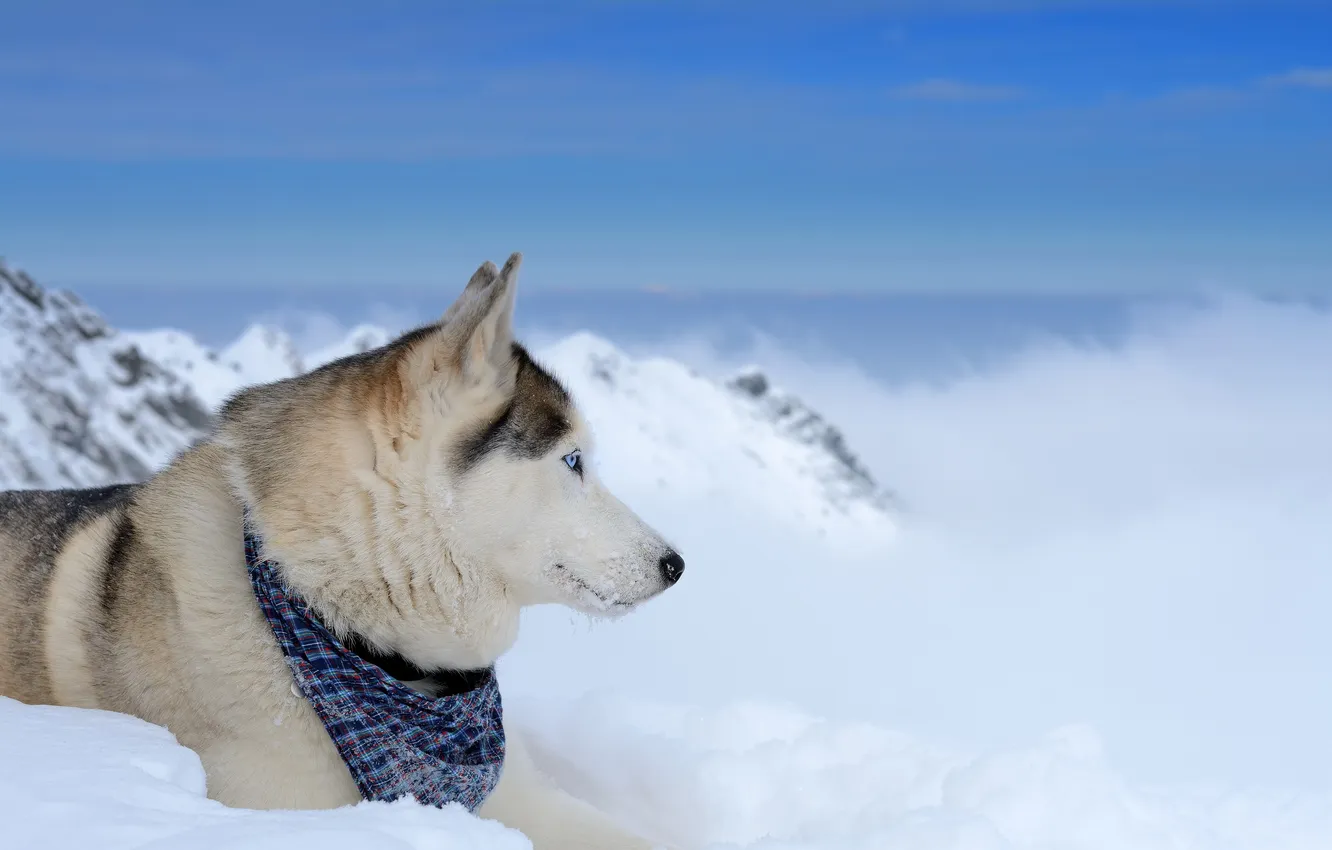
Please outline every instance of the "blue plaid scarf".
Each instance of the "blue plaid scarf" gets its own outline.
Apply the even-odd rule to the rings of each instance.
[[[279,564],[262,556],[262,544],[247,518],[245,541],[247,567],[256,598],[287,661],[299,689],[317,713],[346,764],[364,799],[390,801],[409,794],[420,803],[437,806],[456,801],[474,813],[496,786],[502,768],[505,744],[500,696],[493,668],[484,671],[478,687],[452,696],[432,697],[413,690],[345,647],[316,617],[306,602],[284,586]]]

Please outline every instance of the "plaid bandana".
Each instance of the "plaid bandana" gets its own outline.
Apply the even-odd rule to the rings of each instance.
[[[474,813],[496,786],[502,768],[505,744],[500,696],[493,668],[484,672],[480,686],[455,696],[431,697],[412,689],[347,649],[316,617],[304,601],[287,589],[281,579],[279,564],[262,556],[262,544],[247,520],[245,542],[247,566],[256,598],[287,661],[300,692],[312,704],[346,764],[364,799],[390,801],[409,794],[420,803],[437,806],[457,801]]]

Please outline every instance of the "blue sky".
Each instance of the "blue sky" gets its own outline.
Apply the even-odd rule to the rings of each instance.
[[[0,67],[0,253],[49,284],[105,288],[253,288],[269,292],[423,290],[460,281],[480,259],[526,251],[529,287],[1031,292],[1157,292],[1217,286],[1312,292],[1332,285],[1332,11],[1325,2],[1002,2],[678,2],[458,3],[390,2],[77,3],[7,4]]]

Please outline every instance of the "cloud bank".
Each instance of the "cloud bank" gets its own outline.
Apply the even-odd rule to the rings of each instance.
[[[1305,305],[1224,297],[1203,305],[1143,309],[1122,344],[1093,346],[1041,338],[950,381],[883,385],[846,361],[813,360],[760,339],[743,357],[721,358],[696,341],[680,340],[672,353],[718,375],[746,360],[758,361],[846,431],[851,445],[909,505],[903,537],[890,551],[859,559],[830,556],[825,548],[748,517],[742,505],[672,503],[632,457],[601,457],[603,472],[629,502],[677,538],[690,559],[689,581],[621,623],[588,625],[558,610],[536,611],[508,667],[512,688],[569,695],[605,686],[651,698],[708,701],[746,697],[784,700],[819,715],[858,718],[969,748],[1011,746],[1072,722],[1099,729],[1111,759],[1138,779],[1332,787],[1332,741],[1324,732],[1332,704],[1332,571],[1332,444],[1327,437],[1332,420],[1332,312]]]

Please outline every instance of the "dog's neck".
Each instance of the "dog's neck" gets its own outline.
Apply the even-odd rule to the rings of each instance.
[[[353,619],[342,616],[323,608],[328,601],[291,584],[288,569],[292,564],[278,557],[275,562],[284,575],[284,583],[305,602],[309,618],[336,637],[346,650],[407,686],[427,695],[439,697],[461,694],[473,690],[483,684],[493,660],[484,656],[465,660],[461,664],[448,662],[423,665],[412,660],[383,636],[361,631]],[[252,537],[257,548],[266,548],[252,512],[242,506],[242,519],[247,537],[247,550]],[[378,647],[389,647],[386,652]]]
[[[358,633],[352,632],[339,638],[344,647],[368,663],[378,667],[390,676],[420,692],[433,697],[453,696],[471,691],[483,684],[488,672],[486,668],[466,670],[444,669],[424,670],[397,652],[384,653],[376,649],[370,641]],[[320,619],[312,609],[309,615],[316,620]]]
[[[237,487],[237,506],[242,515],[249,513],[268,556],[279,563],[285,582],[317,612],[323,624],[335,635],[357,635],[368,652],[371,647],[391,648],[401,663],[388,662],[400,672],[384,668],[399,680],[419,669],[431,675],[440,670],[476,670],[488,668],[514,644],[520,623],[520,607],[498,579],[485,575],[465,577],[448,552],[424,551],[408,552],[376,551],[353,536],[349,542],[341,529],[322,524],[320,519],[299,523],[267,520],[262,508]],[[401,559],[379,575],[364,565],[384,557]],[[396,605],[394,595],[410,604]]]

